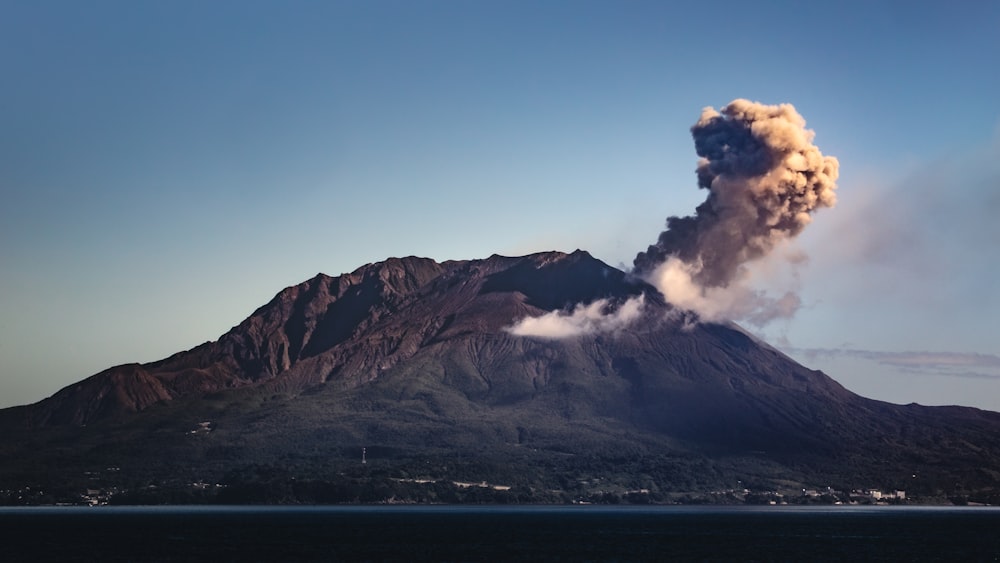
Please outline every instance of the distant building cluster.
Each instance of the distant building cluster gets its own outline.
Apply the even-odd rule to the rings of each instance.
[[[897,490],[889,492],[883,492],[877,489],[872,489],[865,491],[854,491],[862,495],[866,494],[872,500],[877,502],[884,500],[906,500],[906,493],[902,490]]]

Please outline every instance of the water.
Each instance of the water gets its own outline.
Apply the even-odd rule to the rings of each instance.
[[[339,507],[198,507],[0,508],[0,561],[618,561],[1000,561],[1000,508],[870,507],[471,507],[467,506]]]

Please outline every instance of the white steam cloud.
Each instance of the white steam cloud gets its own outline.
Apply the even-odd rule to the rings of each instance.
[[[605,332],[612,332],[623,328],[641,316],[643,312],[645,301],[644,296],[640,295],[626,301],[615,309],[608,299],[601,299],[588,304],[577,304],[571,312],[553,311],[537,317],[526,317],[507,329],[512,335],[554,339],[559,339]]]
[[[667,302],[681,309],[697,313],[700,320],[706,322],[721,322],[729,320],[742,320],[756,326],[762,326],[774,320],[791,317],[801,305],[801,300],[793,290],[787,290],[779,297],[773,297],[766,292],[752,287],[750,270],[746,270],[745,275],[724,287],[704,287],[696,281],[702,267],[698,264],[688,264],[673,255],[645,278],[662,293]]]

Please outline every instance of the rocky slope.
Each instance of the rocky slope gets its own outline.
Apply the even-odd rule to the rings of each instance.
[[[119,366],[94,375],[37,404],[0,411],[0,424],[9,436],[0,453],[25,462],[0,464],[0,476],[24,478],[30,465],[132,465],[161,480],[172,471],[206,478],[251,465],[297,467],[309,477],[334,460],[353,459],[363,446],[400,475],[411,475],[421,466],[428,473],[481,479],[483,474],[551,489],[571,489],[568,479],[635,480],[659,490],[688,489],[755,479],[768,483],[833,481],[938,490],[947,482],[982,491],[994,491],[1000,481],[1000,414],[959,407],[940,408],[892,405],[856,396],[822,373],[805,368],[732,325],[690,324],[651,287],[579,251],[440,263],[422,258],[389,259],[337,277],[321,275],[285,290],[217,340],[151,364]],[[518,319],[604,298],[617,305],[638,294],[645,297],[644,317],[620,330],[555,340],[516,336],[506,330]],[[464,460],[442,465],[445,457]]]

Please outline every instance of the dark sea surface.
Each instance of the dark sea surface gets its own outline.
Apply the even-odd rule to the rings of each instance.
[[[338,506],[320,507],[70,507],[0,508],[0,561],[656,561],[1000,561],[1000,509],[857,506],[815,507],[631,507],[563,506],[512,507],[442,506]]]

